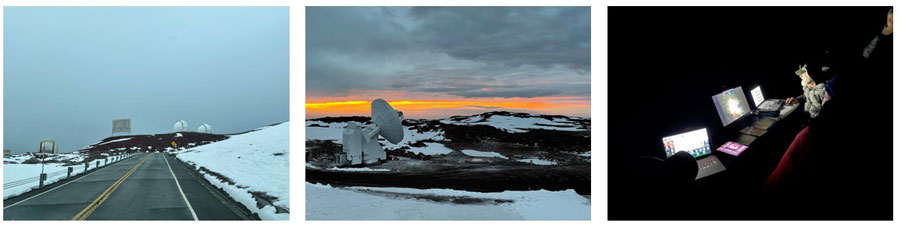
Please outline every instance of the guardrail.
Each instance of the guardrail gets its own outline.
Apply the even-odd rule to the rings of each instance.
[[[75,173],[74,170],[76,166],[68,166],[67,169],[41,174],[37,176],[27,178],[5,183],[3,183],[3,189],[8,189],[25,185],[34,184],[32,183],[38,182],[38,186],[35,188],[42,188],[45,186],[44,182],[50,178],[55,178],[64,174],[66,175],[64,179],[68,179],[75,175],[104,167],[108,165],[134,156],[137,153],[122,154],[124,155],[111,156],[104,159],[96,159],[90,162],[85,162],[83,171]],[[93,168],[90,167],[91,163],[95,163]]]

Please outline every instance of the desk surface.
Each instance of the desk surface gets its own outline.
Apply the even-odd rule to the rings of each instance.
[[[701,185],[708,186],[712,188],[745,189],[761,188],[762,183],[777,164],[795,136],[802,128],[804,123],[808,117],[803,117],[802,111],[796,111],[801,104],[786,104],[781,110],[777,121],[761,136],[751,143],[748,148],[738,156],[734,156],[718,151],[713,151],[713,153],[727,169],[724,171],[701,179]],[[734,138],[738,138],[742,134],[735,132]]]
[[[785,104],[780,111],[779,116],[779,120],[783,119],[787,116],[794,112],[800,105],[799,103],[794,103],[796,104]]]

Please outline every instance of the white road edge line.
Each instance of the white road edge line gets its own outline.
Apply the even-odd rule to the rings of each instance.
[[[179,191],[185,202],[192,216],[195,221],[198,221],[198,218],[190,203],[186,197],[186,196],[183,191],[178,180],[173,171],[165,156],[165,154],[163,154],[163,158],[165,161],[174,179]]]
[[[83,178],[100,171],[101,170],[108,168],[109,167],[105,167],[107,165],[104,165],[104,167],[88,174],[66,183],[49,190],[45,191],[33,196],[20,201],[12,204],[3,208],[4,210],[8,208],[12,207],[26,201],[52,191],[69,184],[77,181]],[[123,161],[124,161],[124,159],[117,162],[116,163]]]

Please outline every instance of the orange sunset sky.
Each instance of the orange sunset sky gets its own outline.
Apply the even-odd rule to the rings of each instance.
[[[428,119],[441,118],[456,115],[471,115],[491,111],[501,111],[524,112],[540,114],[548,114],[590,117],[590,100],[581,100],[577,97],[542,97],[538,98],[515,98],[501,99],[481,98],[422,100],[387,100],[395,109],[404,112],[405,117],[413,119],[424,118]],[[306,118],[317,118],[329,116],[369,116],[371,100],[363,100],[330,101],[324,100],[319,101],[308,99],[306,105]]]

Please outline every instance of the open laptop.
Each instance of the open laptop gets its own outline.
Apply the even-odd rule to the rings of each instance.
[[[725,170],[725,166],[721,163],[717,157],[711,154],[712,150],[706,128],[701,129],[674,135],[662,138],[667,158],[672,156],[679,151],[683,151],[688,153],[697,158],[698,172],[696,180],[706,177]],[[710,156],[703,158],[699,158],[708,155]]]
[[[753,99],[754,103],[757,107],[758,111],[758,117],[751,126],[757,129],[766,130],[772,126],[777,120],[777,116],[784,104],[784,100],[780,99],[765,99],[763,95],[761,90],[761,86],[757,86],[757,87],[751,90],[751,95]]]

